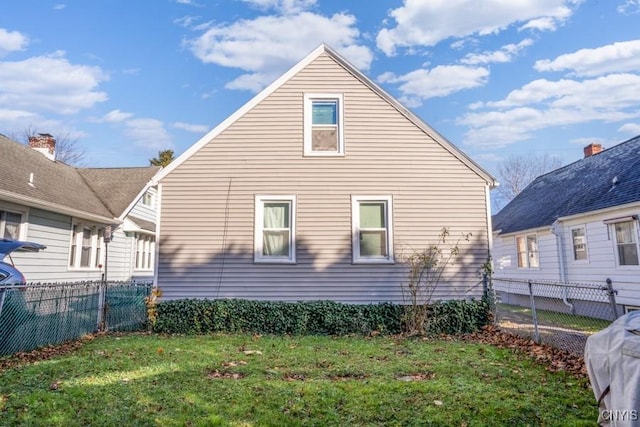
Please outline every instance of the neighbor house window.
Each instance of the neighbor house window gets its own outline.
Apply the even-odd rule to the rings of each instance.
[[[154,195],[150,192],[148,191],[144,193],[142,199],[142,204],[146,206],[153,207],[154,201]]]
[[[392,223],[392,198],[388,196],[352,196],[352,233],[353,237],[352,248],[354,263],[389,263],[394,261],[393,254]]]
[[[136,234],[136,251],[135,268],[142,270],[151,270],[153,267],[153,259],[155,251],[155,237],[150,235],[144,234]]]
[[[583,227],[572,228],[571,230],[573,249],[573,260],[578,261],[587,260],[587,246],[585,228]]]
[[[23,220],[23,214],[21,213],[0,210],[0,237],[8,239],[19,240],[21,237],[21,231]]]
[[[295,223],[296,201],[295,196],[257,196],[255,204],[255,221],[254,260],[260,262],[294,263],[296,259],[295,242]]]
[[[95,226],[89,226],[73,225],[70,248],[69,268],[99,268],[103,261],[103,244],[104,228],[100,228]]]
[[[518,262],[518,267],[523,268],[535,268],[539,267],[539,257],[537,237],[536,235],[526,235],[524,236],[516,236],[516,246]]]
[[[630,265],[639,265],[638,251],[637,234],[635,223],[632,219],[631,221],[618,222],[614,224],[617,249],[617,256],[619,265],[623,266]]]
[[[343,121],[343,96],[340,94],[305,94],[304,101],[304,156],[340,156],[344,155]]]

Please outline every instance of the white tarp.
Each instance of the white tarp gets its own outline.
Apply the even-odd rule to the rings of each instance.
[[[640,427],[640,311],[633,311],[619,318],[608,327],[591,336],[587,340],[584,354],[585,362],[591,384],[596,400],[599,400],[599,416],[598,421],[600,425],[620,427]]]

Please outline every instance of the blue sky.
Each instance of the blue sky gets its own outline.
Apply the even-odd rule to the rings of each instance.
[[[172,148],[178,155],[324,41],[493,174],[501,160],[513,154],[557,156],[566,164],[582,157],[582,146],[594,141],[609,147],[640,133],[640,0],[394,0],[390,1],[286,0],[151,0],[70,1],[20,0],[0,5],[0,133],[11,136],[27,128],[58,135],[70,135],[86,151],[88,167],[143,166],[162,149]]]

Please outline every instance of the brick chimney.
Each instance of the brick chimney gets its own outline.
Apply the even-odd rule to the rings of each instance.
[[[603,149],[602,144],[592,143],[584,147],[584,158],[590,157],[595,154],[599,153],[604,150]]]
[[[40,152],[44,155],[49,159],[53,161],[55,160],[55,149],[56,141],[51,134],[43,133],[39,133],[38,135],[29,137],[29,147],[30,147]]]

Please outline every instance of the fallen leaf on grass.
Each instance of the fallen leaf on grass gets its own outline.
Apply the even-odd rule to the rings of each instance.
[[[242,352],[246,355],[261,355],[263,354],[262,351],[258,350],[245,350]]]
[[[234,379],[236,380],[244,378],[246,374],[236,372],[222,371],[215,370],[213,371],[208,373],[208,377],[210,378],[217,379]]]
[[[439,406],[443,406],[443,402],[439,400],[435,400],[433,401],[434,405]]]

